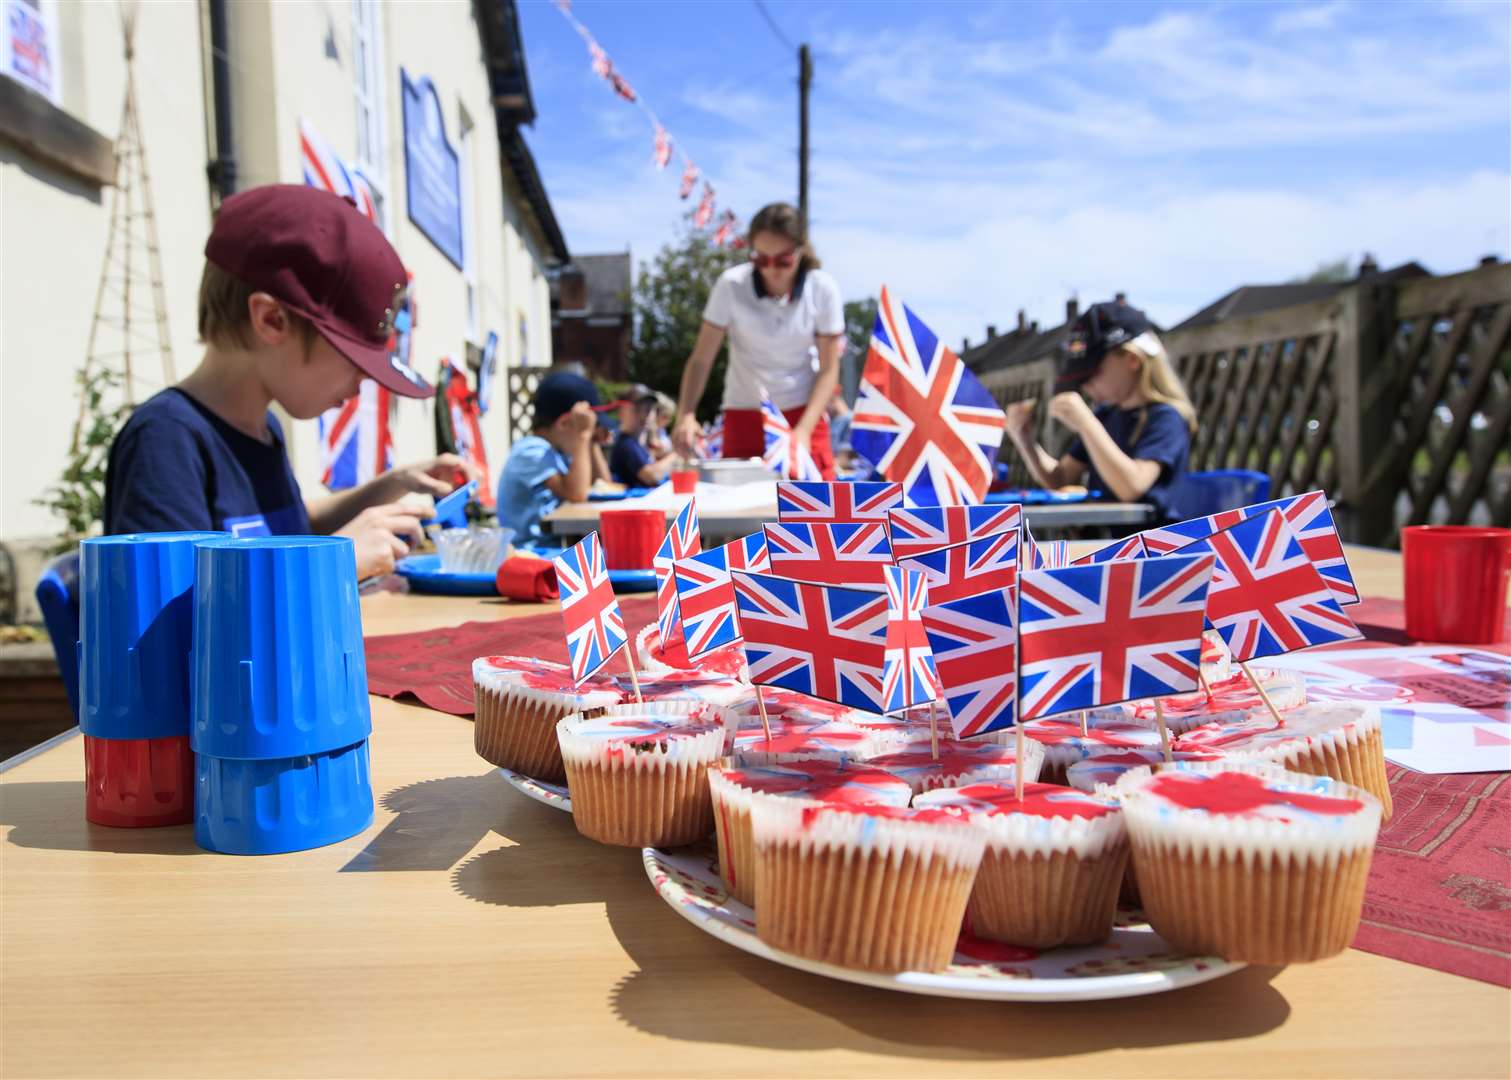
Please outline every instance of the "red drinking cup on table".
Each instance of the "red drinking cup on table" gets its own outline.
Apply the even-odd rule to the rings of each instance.
[[[1490,644],[1508,640],[1507,617],[1508,584],[1511,580],[1511,529],[1467,526],[1432,525],[1406,527],[1401,531],[1405,593],[1405,632],[1412,640],[1464,644]]]
[[[693,468],[672,469],[669,475],[673,491],[678,494],[695,494],[699,476],[699,470],[694,466]]]
[[[607,567],[611,570],[642,570],[651,568],[655,554],[666,533],[666,516],[661,510],[619,509],[603,511],[600,516],[599,531]]]

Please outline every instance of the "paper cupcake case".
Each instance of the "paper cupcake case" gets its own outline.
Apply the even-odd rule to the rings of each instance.
[[[706,769],[720,759],[725,741],[723,724],[704,706],[668,702],[670,708],[657,705],[623,705],[593,717],[574,715],[561,719],[557,728],[575,822],[582,835],[603,843],[626,846],[680,846],[712,834],[714,826]]]
[[[1191,762],[1152,772],[1143,768],[1126,774],[1117,785],[1129,834],[1145,913],[1157,931],[1179,949],[1214,952],[1247,963],[1282,964],[1323,959],[1347,948],[1358,928],[1371,857],[1380,821],[1380,804],[1367,791],[1332,779],[1256,764]],[[1226,784],[1229,811],[1194,809],[1165,795],[1171,784]]]
[[[563,783],[567,778],[556,735],[556,723],[572,713],[589,713],[624,701],[623,692],[606,680],[589,679],[582,688],[573,688],[568,668],[530,657],[482,657],[473,662],[473,678],[475,691],[474,746],[479,756],[492,764],[553,783]],[[527,679],[533,679],[540,685],[529,685]]]

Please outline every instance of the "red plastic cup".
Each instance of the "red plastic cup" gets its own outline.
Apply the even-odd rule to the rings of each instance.
[[[609,570],[641,570],[651,568],[655,554],[663,539],[666,529],[666,516],[659,510],[621,510],[604,510],[600,517],[599,530],[606,564]]]
[[[188,735],[143,739],[109,739],[84,736],[85,772],[85,817],[94,824],[116,827],[155,827],[191,823],[194,810],[195,760]]]
[[[699,469],[689,469],[673,470],[669,473],[673,491],[678,494],[695,494],[699,476]]]
[[[1511,639],[1507,624],[1508,583],[1511,579],[1511,529],[1444,525],[1407,527],[1401,530],[1405,595],[1405,632],[1410,639],[1421,641],[1465,644],[1492,644]]]

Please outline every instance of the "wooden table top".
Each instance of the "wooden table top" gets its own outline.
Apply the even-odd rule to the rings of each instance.
[[[1007,1005],[922,997],[849,985],[781,967],[726,946],[687,923],[652,891],[635,850],[601,847],[577,835],[568,816],[518,795],[473,752],[469,720],[373,698],[372,783],[381,803],[373,827],[343,844],[279,857],[234,857],[199,852],[187,828],[118,831],[83,821],[81,743],[76,737],[0,775],[0,977],[0,1076],[36,1076],[1006,1076],[1505,1076],[1511,1069],[1511,991],[1353,950],[1319,964],[1246,969],[1195,988],[1118,1002]],[[363,600],[366,631],[382,633],[539,611],[482,600],[381,594]],[[1353,552],[1354,569],[1368,595],[1400,596],[1399,559],[1385,553]]]

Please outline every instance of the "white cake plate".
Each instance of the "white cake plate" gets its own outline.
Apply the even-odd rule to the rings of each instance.
[[[500,766],[499,771],[509,784],[528,797],[553,808],[571,814],[572,804],[567,787],[528,776]]]
[[[729,944],[766,959],[804,971],[858,984],[926,995],[1014,1002],[1102,1000],[1153,994],[1202,983],[1240,969],[1245,965],[1215,958],[1179,954],[1144,922],[1141,913],[1120,909],[1111,938],[1099,945],[1038,951],[962,936],[953,963],[942,972],[875,973],[809,960],[771,947],[757,937],[753,910],[728,895],[719,876],[714,846],[707,843],[669,851],[644,847],[642,854],[647,875],[663,899],[694,925]]]

